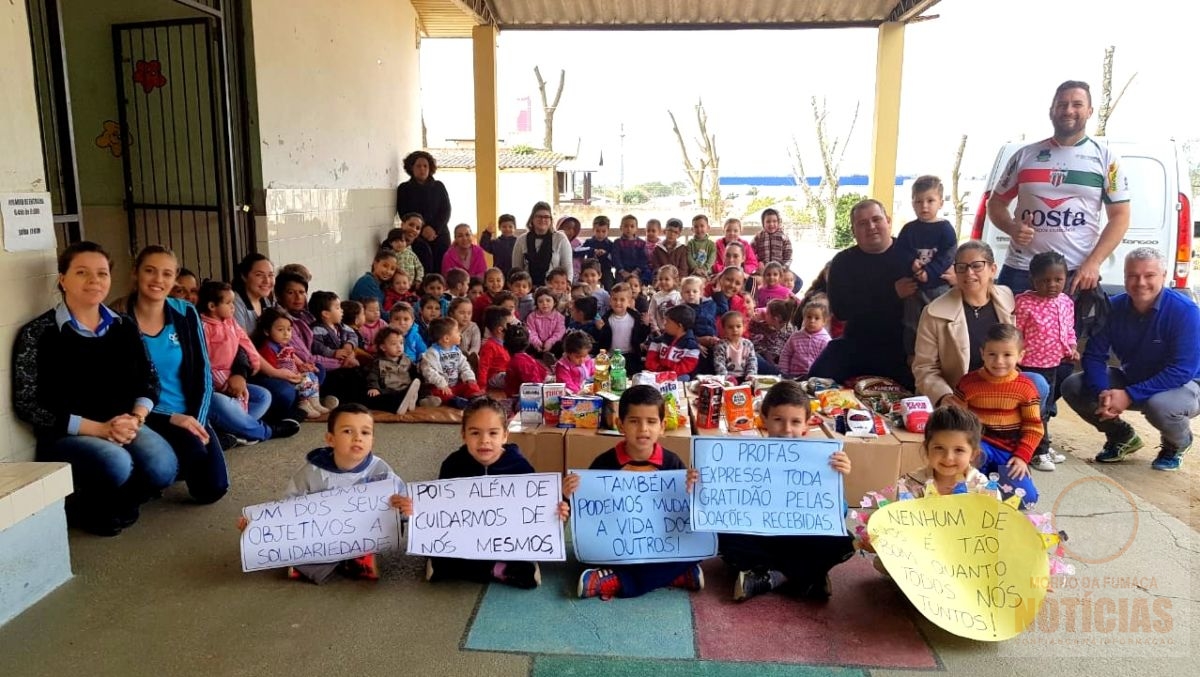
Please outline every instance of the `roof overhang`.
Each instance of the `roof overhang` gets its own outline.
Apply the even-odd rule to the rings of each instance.
[[[410,0],[418,13],[424,34],[429,37],[470,37],[472,27],[479,25],[494,25],[503,30],[716,30],[874,27],[887,22],[905,23],[919,20],[938,0],[691,0],[684,2],[661,0]]]

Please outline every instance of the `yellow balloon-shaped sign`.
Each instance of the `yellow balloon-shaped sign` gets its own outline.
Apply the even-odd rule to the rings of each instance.
[[[1018,510],[987,495],[976,493],[931,497],[899,501],[884,506],[869,517],[868,532],[875,551],[903,592],[926,618],[951,633],[976,640],[1002,641],[1019,635],[1034,622],[1046,592],[1050,565],[1041,533]]]

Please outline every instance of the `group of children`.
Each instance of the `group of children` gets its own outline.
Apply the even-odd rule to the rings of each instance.
[[[594,358],[600,350],[625,356],[628,370],[674,371],[683,380],[702,372],[745,379],[762,372],[802,378],[831,337],[825,326],[830,312],[820,293],[804,299],[795,292],[799,284],[790,269],[791,245],[774,209],[763,212],[764,230],[751,243],[740,238],[741,222],[729,218],[721,240],[710,240],[708,219],[703,214],[692,218],[692,238],[683,243],[680,219],[668,219],[665,226],[652,218],[642,239],[637,218],[631,215],[621,218],[619,239],[608,239],[609,218],[598,215],[587,240],[579,240],[579,221],[567,216],[559,224],[575,250],[573,267],[549,270],[545,285],[535,288],[530,273],[514,265],[515,219],[510,214],[499,218],[500,234],[484,232],[479,245],[470,245],[465,225],[456,228],[456,243],[462,230],[466,244],[492,253],[494,266],[475,276],[462,267],[429,273],[419,254],[420,215],[406,215],[401,226],[388,233],[369,270],[354,284],[350,301],[335,303],[324,291],[311,296],[315,343],[356,357],[342,366],[360,367],[367,375],[360,382],[362,397],[341,398],[401,414],[415,406],[463,405],[471,397],[490,388],[514,396],[522,382],[555,379],[577,393],[594,373]],[[399,333],[403,351],[384,349],[383,341],[392,339],[388,327]],[[406,366],[413,376],[406,380],[399,376]]]
[[[852,557],[856,547],[851,536],[761,536],[721,533],[718,540],[719,557],[737,573],[731,595],[739,602],[780,588],[802,598],[825,600],[833,593],[829,570]],[[373,451],[374,418],[362,404],[344,404],[330,412],[324,446],[313,450],[290,480],[284,493],[292,496],[390,478],[397,488],[389,503],[407,519],[415,512],[403,481]],[[979,456],[991,454],[979,418],[962,408],[944,407],[933,412],[925,429],[924,466],[897,480],[919,495],[930,480],[942,494],[951,494],[958,483],[980,481]],[[664,432],[665,403],[657,387],[642,385],[629,388],[620,397],[617,426],[623,438],[591,463],[590,469],[643,471],[688,470],[687,486],[690,493],[700,475],[659,442]],[[508,442],[508,412],[493,398],[477,397],[465,407],[461,425],[462,445],[442,461],[437,479],[534,473],[532,466],[516,445]],[[696,591],[704,588],[704,574],[698,561],[680,561],[584,568],[578,578],[577,593],[580,598],[636,597],[663,587]],[[484,583],[494,582],[527,589],[541,585],[540,567],[536,562],[469,560],[439,557],[426,559],[425,576],[427,581],[462,580]],[[780,381],[766,393],[760,409],[767,436],[777,438],[800,438],[808,433],[809,397],[797,381]],[[322,584],[336,573],[359,579],[378,580],[379,568],[374,554],[336,563],[289,567],[288,577]],[[579,484],[578,475],[567,473],[557,516],[565,521],[570,513],[569,500]],[[828,457],[831,468],[842,475],[851,473],[850,457],[839,450]],[[245,529],[249,522],[244,517],[238,519],[238,529]]]

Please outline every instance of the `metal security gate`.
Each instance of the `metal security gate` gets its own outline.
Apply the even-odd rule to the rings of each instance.
[[[220,19],[198,18],[112,26],[120,130],[124,130],[122,160],[131,249],[135,251],[151,243],[172,247],[181,263],[204,278],[231,279],[234,262],[246,252],[250,241],[245,216],[235,192],[233,148],[229,117],[229,102]]]

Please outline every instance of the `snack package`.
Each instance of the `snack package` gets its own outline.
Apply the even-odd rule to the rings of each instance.
[[[756,375],[750,382],[755,393],[768,390],[773,386],[782,380],[780,376],[770,375]]]
[[[753,429],[755,418],[753,394],[753,389],[749,384],[724,388],[723,394],[723,407],[727,430],[731,432],[740,432]]]
[[[604,402],[602,397],[591,395],[563,395],[560,400],[561,410],[558,427],[563,428],[598,429]]]
[[[876,437],[889,434],[890,430],[882,416],[873,413],[865,409],[850,409],[835,418],[835,430],[844,435],[854,437]]]
[[[859,409],[863,407],[850,389],[832,389],[822,391],[817,394],[821,412],[827,416],[836,416],[850,409]]]
[[[901,420],[905,430],[916,433],[924,433],[927,421],[933,410],[932,404],[928,397],[922,396],[907,398],[899,401]]]
[[[671,431],[688,426],[687,412],[683,384],[676,380],[658,382],[657,386],[665,401],[666,415],[664,419],[665,430]]]
[[[718,383],[704,382],[699,385],[697,392],[697,399],[696,424],[698,428],[714,429],[719,427],[724,386]]]
[[[543,422],[543,392],[542,383],[522,383],[519,395],[519,419],[522,425],[535,426]]]
[[[546,426],[557,426],[559,422],[561,410],[561,399],[567,392],[565,383],[546,383],[542,385],[542,401],[543,421]]]
[[[814,396],[821,392],[826,390],[837,389],[838,385],[834,380],[825,378],[815,377],[811,377],[802,383],[808,393]]]

